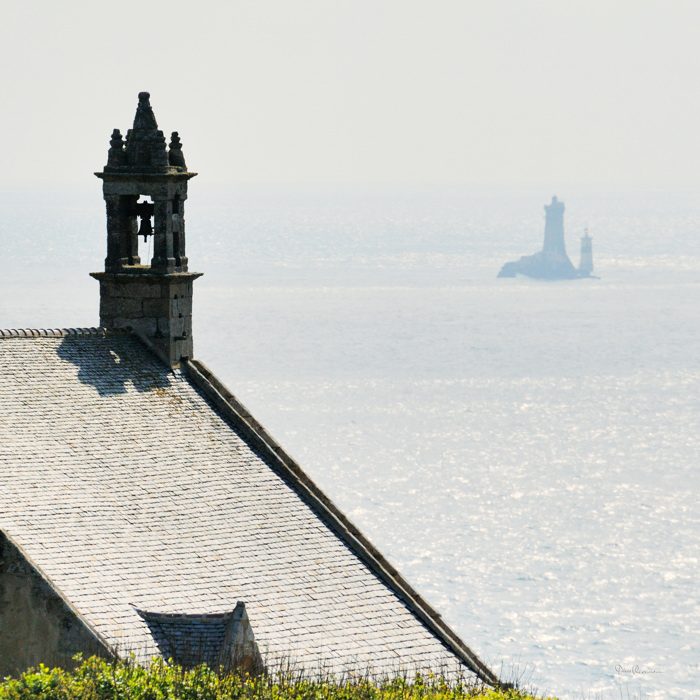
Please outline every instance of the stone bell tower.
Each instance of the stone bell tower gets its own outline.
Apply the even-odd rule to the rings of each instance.
[[[184,211],[188,181],[197,174],[187,170],[178,133],[173,131],[168,148],[163,133],[159,129],[146,92],[141,92],[132,129],[127,132],[125,142],[118,128],[112,132],[107,165],[96,176],[102,180],[107,217],[107,254],[104,271],[90,274],[100,282],[100,325],[109,328],[130,328],[146,339],[171,367],[179,367],[180,359],[193,358],[192,324],[192,299],[193,281],[202,274],[189,272],[185,250],[185,228]],[[152,236],[153,256],[149,264],[141,264],[138,248],[139,236],[143,236],[144,246]]]

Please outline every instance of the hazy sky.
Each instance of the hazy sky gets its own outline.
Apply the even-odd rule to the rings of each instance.
[[[82,181],[104,165],[112,128],[130,128],[140,90],[148,90],[161,129],[180,132],[189,166],[211,182],[411,182],[593,184],[700,185],[700,39],[700,3],[695,0],[334,0],[146,0],[109,3],[98,0],[3,0],[0,27],[0,106],[2,181],[6,182]]]

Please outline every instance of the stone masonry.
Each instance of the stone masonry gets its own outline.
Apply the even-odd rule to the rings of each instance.
[[[193,280],[201,275],[194,273],[172,273],[163,275],[103,272],[91,275],[100,281],[100,325],[109,328],[132,328],[138,333],[144,336],[170,366],[177,367],[181,359],[192,357],[193,348],[192,335],[192,306]]]
[[[2,532],[0,532],[0,633],[0,679],[9,674],[19,674],[40,660],[47,664],[70,668],[76,664],[72,657],[81,652],[106,655],[106,648],[95,638],[94,634],[52,587],[36,570]],[[14,634],[7,634],[6,630],[13,630]]]

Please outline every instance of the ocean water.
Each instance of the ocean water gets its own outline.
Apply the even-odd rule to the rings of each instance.
[[[536,689],[565,698],[700,698],[700,521],[698,456],[700,452],[700,195],[686,192],[518,189],[493,191],[464,188],[298,189],[213,188],[198,179],[191,183],[187,214],[189,268],[206,274],[195,283],[195,355],[209,366],[488,664]],[[86,274],[103,266],[106,227],[98,182],[89,190],[35,192],[17,189],[0,193],[0,247],[4,260],[0,289],[0,327],[56,327],[98,325],[98,285]],[[584,226],[592,236],[597,279],[555,282],[495,278],[501,265],[541,247],[545,205],[554,193],[566,202],[567,249],[575,265]]]

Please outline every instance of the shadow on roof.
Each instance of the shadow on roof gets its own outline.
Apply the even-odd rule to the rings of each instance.
[[[170,370],[157,359],[132,336],[108,337],[81,338],[65,337],[58,347],[57,353],[60,358],[78,367],[78,380],[84,384],[94,387],[101,396],[125,394],[130,383],[137,392],[145,392],[170,386]]]

